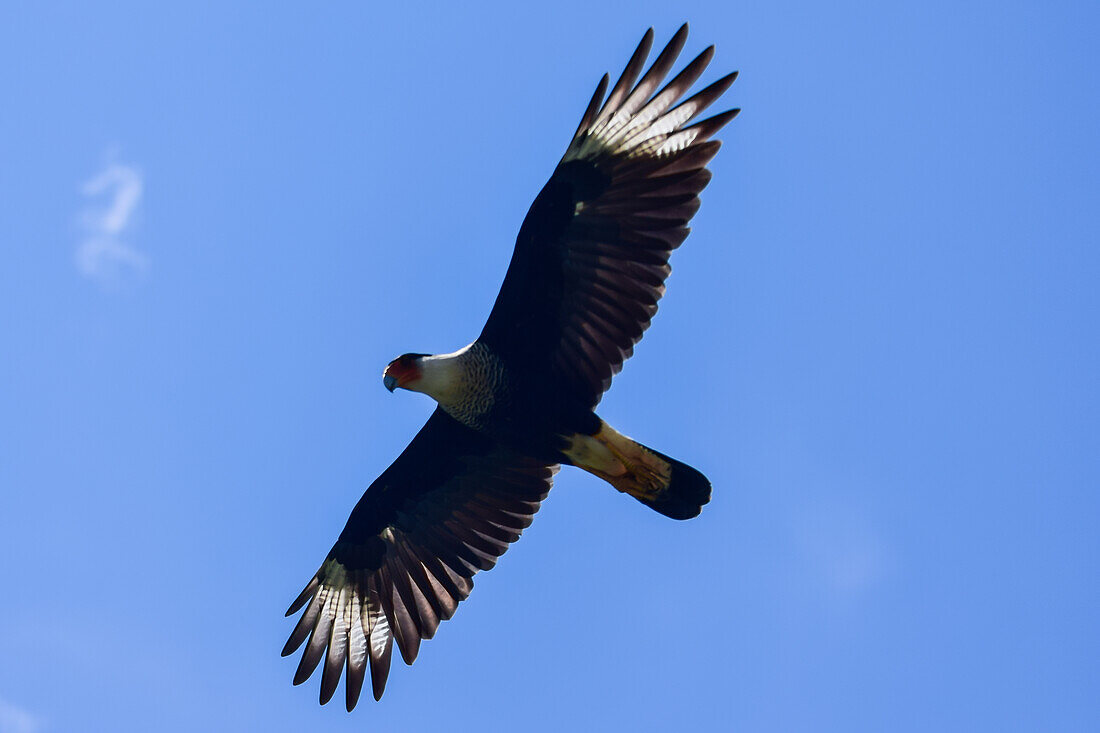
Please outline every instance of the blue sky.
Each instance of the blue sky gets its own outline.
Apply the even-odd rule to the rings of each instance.
[[[1100,252],[1100,14],[1093,3],[562,3],[432,6],[337,3],[294,10],[209,4],[8,4],[0,13],[0,249],[0,629],[0,733],[174,730],[485,730],[1080,731],[1100,729],[1100,495]],[[745,110],[723,133],[724,147],[656,321],[600,409],[621,430],[708,473],[715,498],[698,520],[670,522],[576,470],[563,471],[535,523],[409,668],[396,662],[382,703],[317,706],[317,680],[292,689],[294,661],[277,655],[293,624],[281,614],[317,567],[363,489],[401,450],[432,408],[426,397],[383,390],[380,369],[402,351],[450,351],[476,336],[498,289],[521,218],[561,154],[601,73],[618,72],[649,24],[663,43],[684,19],[693,24],[686,54],[718,45],[707,81],[739,68],[728,102]]]

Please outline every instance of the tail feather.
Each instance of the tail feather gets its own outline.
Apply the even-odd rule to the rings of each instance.
[[[619,433],[601,420],[601,427],[595,435],[574,434],[570,439],[569,446],[564,452],[571,463],[609,482],[618,490],[629,495],[658,512],[673,519],[689,519],[698,515],[703,505],[710,501],[711,484],[703,474],[690,466],[643,445]]]
[[[633,494],[639,501],[666,516],[677,520],[689,519],[699,515],[703,506],[709,502],[711,494],[711,485],[708,479],[698,470],[686,464],[644,446],[640,446],[668,463],[670,467],[670,477],[666,486],[653,498]]]

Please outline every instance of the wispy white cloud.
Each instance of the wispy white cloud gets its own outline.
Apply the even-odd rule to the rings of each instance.
[[[142,196],[144,184],[142,174],[134,167],[118,163],[109,163],[104,169],[82,185],[81,192],[89,202],[81,213],[82,239],[78,247],[75,260],[78,270],[85,276],[103,283],[112,281],[127,270],[140,273],[148,270],[149,260],[147,256],[133,247],[128,240],[134,217]]]
[[[37,733],[43,728],[43,721],[36,715],[0,697],[0,733]]]

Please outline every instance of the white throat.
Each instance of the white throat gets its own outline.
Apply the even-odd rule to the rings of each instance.
[[[475,342],[453,353],[421,357],[419,364],[421,376],[407,388],[427,394],[435,399],[443,410],[465,425],[478,429],[483,428],[485,417],[506,394],[507,389],[504,371],[498,359],[485,344]]]
[[[421,357],[419,363],[421,375],[417,381],[409,385],[408,389],[429,395],[445,407],[461,400],[468,390],[468,356],[472,343],[452,353]]]

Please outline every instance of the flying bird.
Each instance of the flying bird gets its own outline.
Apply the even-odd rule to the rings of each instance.
[[[323,661],[319,702],[328,703],[346,670],[346,708],[356,706],[369,667],[374,698],[382,697],[395,641],[405,663],[413,664],[420,646],[471,592],[475,573],[490,569],[532,521],[560,465],[577,466],[673,520],[696,517],[710,498],[711,484],[698,470],[630,439],[602,420],[594,410],[656,313],[670,270],[669,255],[689,235],[688,223],[700,205],[698,196],[712,177],[706,167],[721,145],[711,137],[740,111],[736,108],[693,123],[735,81],[734,71],[680,102],[713,58],[714,46],[708,47],[662,88],[688,36],[685,23],[642,75],[654,35],[648,30],[606,99],[609,76],[602,78],[565,153],[523,220],[503,285],[480,336],[470,344],[449,355],[403,354],[384,368],[384,387],[422,392],[437,400],[437,409],[399,457],[367,489],[319,570],[287,611],[288,616],[305,608],[282,652],[287,656],[306,644],[293,684],[305,682]]]

